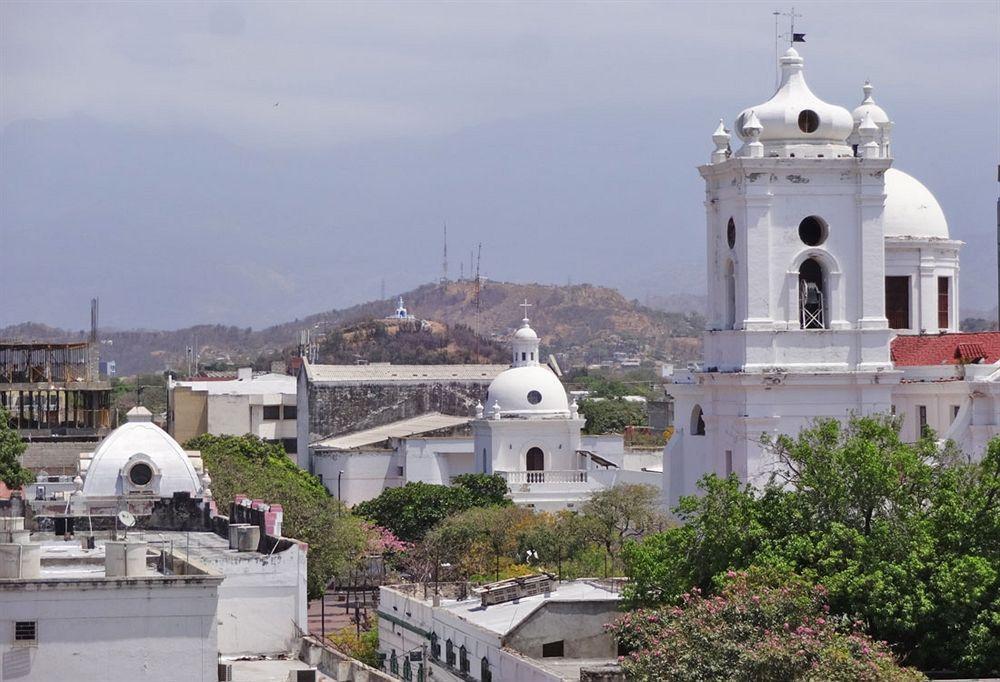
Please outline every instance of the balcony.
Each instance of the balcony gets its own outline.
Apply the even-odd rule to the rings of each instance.
[[[518,486],[526,484],[553,484],[588,483],[588,470],[548,470],[546,471],[499,471],[495,472],[504,478],[509,487]]]

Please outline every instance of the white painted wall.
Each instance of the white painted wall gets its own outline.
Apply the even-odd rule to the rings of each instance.
[[[477,472],[473,448],[473,440],[469,437],[440,437],[438,438],[407,438],[396,441],[404,464],[404,474],[407,482],[421,482],[448,485],[455,476]]]
[[[314,450],[311,459],[314,474],[321,476],[326,489],[334,496],[338,496],[338,476],[340,471],[344,472],[340,479],[340,493],[345,504],[353,506],[363,501],[376,497],[388,487],[397,487],[404,484],[406,478],[398,472],[405,461],[393,450],[377,449],[365,450],[335,451]]]
[[[218,632],[216,613],[220,577],[201,577],[170,581],[148,580],[101,580],[69,579],[0,585],[0,657],[3,669],[0,680],[72,680],[76,682],[133,682],[137,680],[217,680]],[[37,621],[38,643],[25,647],[13,643],[14,621]]]

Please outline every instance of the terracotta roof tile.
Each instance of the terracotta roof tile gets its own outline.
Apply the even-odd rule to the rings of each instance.
[[[976,332],[974,333],[948,333],[935,335],[898,336],[891,342],[891,355],[893,363],[897,366],[926,366],[975,363],[992,364],[1000,362],[1000,332]]]

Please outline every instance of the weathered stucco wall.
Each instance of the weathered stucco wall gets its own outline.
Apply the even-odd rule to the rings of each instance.
[[[309,440],[313,440],[375,427],[434,411],[457,416],[473,416],[477,402],[485,402],[489,380],[481,383],[468,382],[395,384],[327,385],[312,383],[308,385]]]
[[[540,608],[506,637],[504,644],[532,658],[542,658],[543,644],[560,640],[564,641],[564,658],[611,659],[617,655],[617,646],[611,636],[604,630],[604,625],[614,620],[619,614],[616,602],[565,602],[551,601]]]

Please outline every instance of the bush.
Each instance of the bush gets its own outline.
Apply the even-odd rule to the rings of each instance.
[[[630,680],[802,680],[854,682],[858,680],[901,681],[925,679],[914,670],[900,667],[884,643],[875,642],[861,631],[860,622],[830,617],[824,587],[812,586],[795,577],[776,579],[757,574],[729,572],[724,585],[716,596],[704,596],[698,588],[684,595],[678,606],[641,610],[625,615],[607,627],[627,652],[621,662]]]

